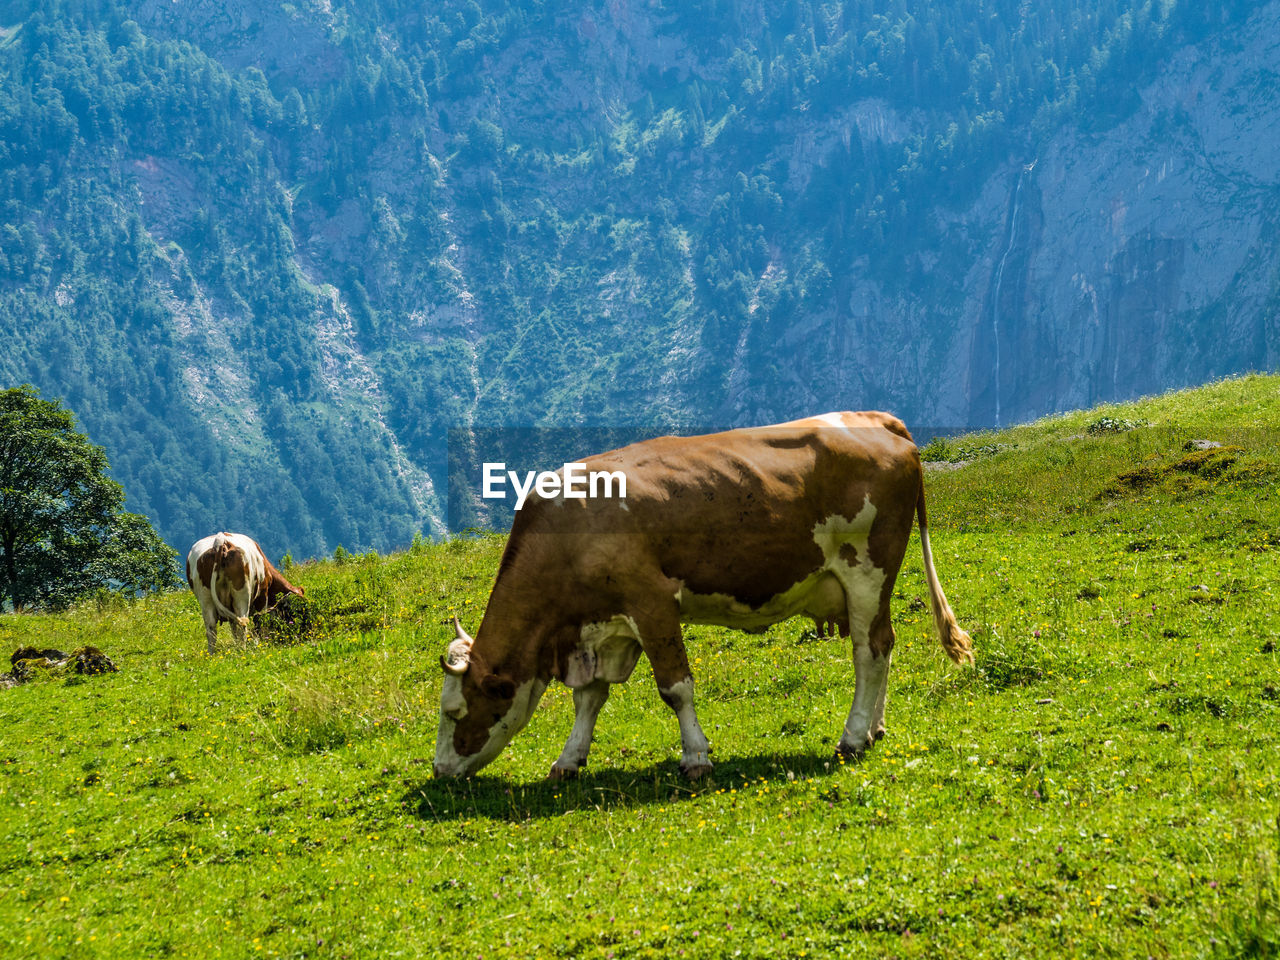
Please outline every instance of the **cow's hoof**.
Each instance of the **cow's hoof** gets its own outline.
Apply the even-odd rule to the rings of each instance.
[[[882,739],[886,736],[886,731],[884,727],[880,727],[873,733],[873,738],[876,742]]]
[[[560,766],[559,764],[553,764],[548,775],[548,779],[560,781],[574,779],[578,776],[579,768],[577,767]]]
[[[866,752],[866,747],[858,747],[841,741],[838,745],[835,751],[835,760],[849,763],[861,762]]]
[[[680,767],[682,774],[691,781],[695,781],[711,773],[712,765],[708,762],[704,763],[682,763]]]

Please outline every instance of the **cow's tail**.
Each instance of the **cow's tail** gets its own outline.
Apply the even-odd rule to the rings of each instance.
[[[917,502],[917,516],[922,547],[924,569],[929,589],[932,613],[941,644],[947,654],[954,662],[973,664],[974,658],[970,636],[960,628],[944,594],[934,567],[927,526],[923,476],[922,472]]]
[[[214,607],[218,614],[228,621],[235,623],[242,627],[248,628],[249,622],[248,617],[238,615],[232,610],[223,605],[219,598],[217,590],[217,578],[227,552],[215,546],[215,558],[210,575],[210,591]],[[231,549],[239,549],[232,544]],[[225,546],[225,541],[219,546]]]

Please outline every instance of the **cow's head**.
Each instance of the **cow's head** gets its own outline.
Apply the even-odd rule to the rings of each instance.
[[[472,774],[493,760],[527,722],[547,685],[532,677],[519,684],[511,677],[491,671],[473,652],[474,641],[454,618],[455,638],[441,658],[444,678],[441,694],[440,719],[433,769],[437,776],[463,776]]]
[[[290,595],[305,598],[305,589],[290,583],[275,571],[271,570],[268,575],[265,587],[267,605],[273,607],[287,600]]]

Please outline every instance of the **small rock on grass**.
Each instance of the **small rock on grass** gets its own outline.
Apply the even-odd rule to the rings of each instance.
[[[40,650],[33,647],[21,647],[11,655],[12,672],[0,676],[0,687],[5,688],[16,686],[35,678],[41,670],[52,676],[59,676],[70,673],[84,675],[95,675],[119,671],[114,663],[96,647],[84,646],[70,654],[51,648]]]

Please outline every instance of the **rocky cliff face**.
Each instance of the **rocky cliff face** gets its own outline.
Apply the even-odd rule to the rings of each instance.
[[[1140,396],[1248,370],[1273,370],[1280,362],[1279,280],[1280,117],[1280,3],[1261,7],[1240,33],[1177,51],[1142,90],[1138,111],[1105,130],[1070,126],[1011,160],[987,182],[976,203],[960,213],[938,209],[950,249],[914,265],[925,299],[911,291],[886,293],[883,279],[857,261],[845,265],[840,298],[790,329],[779,344],[793,357],[784,388],[750,381],[735,415],[743,422],[839,403],[897,409],[919,428],[1005,425],[1058,411]],[[820,150],[803,150],[800,171],[820,162]],[[892,136],[901,119],[881,123],[877,135]]]
[[[969,364],[954,407],[971,424],[1005,423],[1107,400],[1126,399],[1246,370],[1274,370],[1280,360],[1276,321],[1280,160],[1280,5],[1271,2],[1258,10],[1241,33],[1178,51],[1141,92],[1141,107],[1124,121],[1106,130],[1065,129],[992,180],[963,223],[982,240],[965,281],[960,344],[968,344]]]
[[[787,368],[758,379],[759,356],[745,356],[731,410],[735,422],[759,422],[827,406],[879,406],[897,410],[921,429],[1004,425],[1063,410],[1140,396],[1243,371],[1275,369],[1280,360],[1280,243],[1276,237],[1280,168],[1280,3],[1260,7],[1241,32],[1178,50],[1142,90],[1137,112],[1103,130],[1091,124],[1067,126],[1002,166],[965,211],[935,210],[945,227],[946,248],[913,262],[914,282],[889,284],[862,260],[842,264],[834,296],[819,310],[796,320],[772,348],[787,354]],[[778,129],[791,154],[790,177],[799,182],[821,165],[832,142],[902,139],[911,125],[880,104],[856,104],[842,118],[800,131]]]

